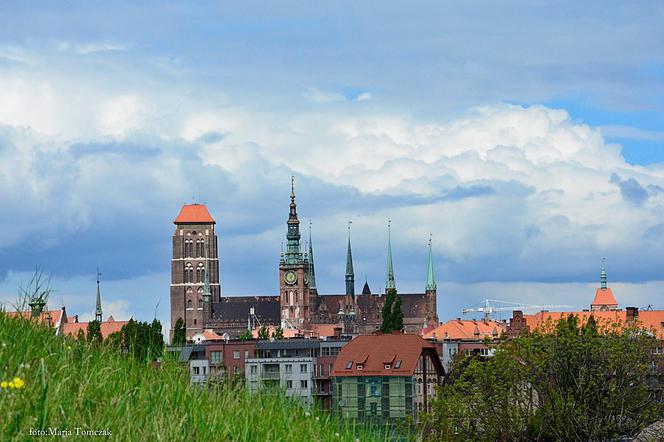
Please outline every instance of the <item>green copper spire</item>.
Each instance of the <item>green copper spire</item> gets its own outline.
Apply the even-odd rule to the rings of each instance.
[[[606,290],[607,288],[607,274],[605,266],[605,258],[602,258],[602,262],[601,279],[601,290]]]
[[[346,295],[353,296],[354,298],[354,273],[352,257],[351,242],[350,235],[351,225],[352,221],[348,221],[348,234],[347,253],[346,272],[345,276],[346,284]]]
[[[311,233],[311,220],[309,223],[309,278],[308,276],[309,284],[309,288],[315,290],[316,288],[315,272],[314,261],[314,256],[312,244]]]
[[[433,261],[432,252],[432,240],[430,234],[429,243],[429,256],[428,263],[427,280],[425,288],[426,291],[435,291],[437,288],[434,275]]]
[[[97,269],[97,287],[96,302],[95,317],[95,321],[101,322],[102,320],[102,309],[101,305],[100,288],[100,280],[101,272],[100,274],[98,267]]]
[[[387,277],[385,289],[386,293],[390,289],[395,289],[395,283],[393,265],[392,259],[391,236],[391,220],[388,220],[388,244],[387,267]]]
[[[300,247],[300,239],[301,237],[299,229],[299,221],[297,215],[297,210],[295,201],[294,184],[294,176],[292,176],[291,183],[291,188],[289,217],[287,223],[288,228],[287,235],[287,245],[285,259],[286,264],[299,264],[302,259],[302,255]]]

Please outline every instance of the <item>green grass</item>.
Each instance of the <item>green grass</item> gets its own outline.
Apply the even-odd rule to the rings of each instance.
[[[0,388],[0,440],[31,440],[30,429],[69,429],[76,436],[76,427],[87,430],[111,430],[112,438],[91,438],[99,440],[173,441],[177,440],[316,441],[359,441],[385,440],[378,430],[353,425],[325,412],[305,409],[295,402],[281,395],[262,394],[251,396],[241,387],[194,388],[189,386],[187,370],[173,362],[165,362],[159,369],[140,363],[111,349],[95,347],[69,339],[55,336],[44,327],[19,318],[8,318],[0,312],[0,382],[19,377],[26,382],[22,389]]]

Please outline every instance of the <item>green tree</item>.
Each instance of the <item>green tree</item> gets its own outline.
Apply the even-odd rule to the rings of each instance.
[[[268,340],[270,337],[269,331],[266,326],[261,326],[258,331],[258,339],[261,340]]]
[[[401,310],[401,299],[397,295],[396,289],[389,289],[386,294],[385,303],[382,310],[382,321],[380,329],[381,333],[390,333],[396,330],[403,330],[403,314]]]
[[[395,296],[395,301],[392,310],[392,331],[397,330],[402,331],[404,327],[403,321],[402,302],[401,297]],[[396,290],[394,294],[396,295]]]
[[[433,402],[433,410],[424,420],[431,431],[430,440],[611,440],[634,433],[656,419],[661,409],[648,392],[655,339],[649,332],[614,324],[599,324],[593,319],[581,324],[575,315],[570,316],[533,333],[499,343],[493,357],[487,359],[467,358],[455,361],[446,382]]]
[[[186,330],[184,322],[182,318],[178,318],[175,324],[173,333],[172,344],[176,346],[180,345],[184,345],[186,342]]]
[[[122,328],[120,332],[122,338],[114,340],[119,344],[121,351],[143,361],[149,361],[157,359],[162,356],[164,343],[163,340],[161,323],[156,319],[151,323],[135,321],[131,318]]]
[[[272,338],[275,339],[283,339],[284,335],[283,329],[280,326],[276,328],[272,334]]]
[[[239,337],[240,340],[243,341],[251,340],[253,339],[253,335],[251,331],[249,330],[245,330]]]
[[[101,323],[95,320],[88,322],[86,333],[87,341],[91,343],[100,343],[104,340],[101,331]]]

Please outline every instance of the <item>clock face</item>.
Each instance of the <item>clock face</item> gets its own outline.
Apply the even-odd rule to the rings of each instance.
[[[284,276],[284,280],[287,284],[292,285],[296,283],[298,278],[297,279],[297,274],[293,271],[287,271]]]

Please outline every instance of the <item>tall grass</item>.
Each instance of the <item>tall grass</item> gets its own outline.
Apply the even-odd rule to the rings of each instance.
[[[257,441],[357,441],[383,440],[384,436],[379,431],[341,421],[334,416],[314,409],[308,410],[282,395],[261,394],[250,396],[244,388],[221,386],[206,388],[189,387],[188,371],[174,362],[166,362],[157,368],[122,355],[111,349],[86,344],[71,339],[54,336],[50,330],[25,319],[7,317],[0,312],[0,382],[18,377],[26,383],[21,389],[0,388],[0,440],[33,440],[30,430],[68,430],[76,438],[77,430],[106,430],[112,433],[111,440],[168,441],[236,440]]]

